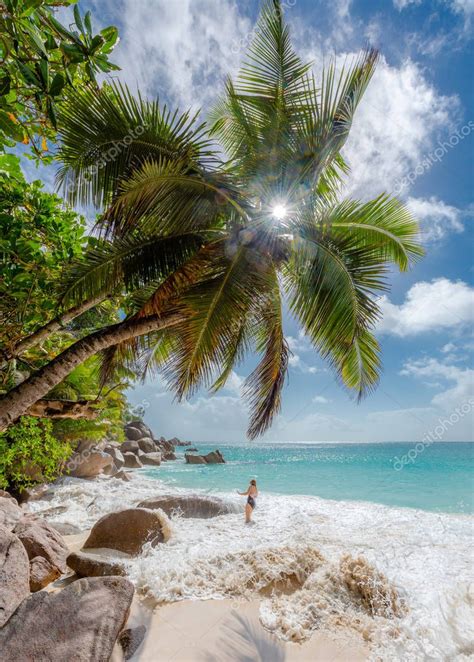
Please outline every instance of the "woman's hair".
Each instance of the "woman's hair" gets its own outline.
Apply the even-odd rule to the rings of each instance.
[[[253,479],[251,481],[250,479],[250,484],[256,487],[257,486],[256,481],[257,480]]]

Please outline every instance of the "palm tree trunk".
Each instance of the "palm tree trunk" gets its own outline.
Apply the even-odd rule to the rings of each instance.
[[[11,349],[7,349],[4,353],[4,357],[8,360],[13,359],[45,339],[53,333],[60,330],[69,322],[83,313],[91,309],[105,299],[107,295],[101,295],[88,300],[66,311],[15,344]]]
[[[15,388],[0,400],[0,432],[4,431],[12,423],[22,415],[35,403],[42,398],[55,386],[62,381],[73,369],[98,352],[111,346],[135,337],[172,326],[182,321],[182,315],[175,313],[171,313],[160,316],[155,315],[139,319],[132,319],[103,328],[77,341]]]

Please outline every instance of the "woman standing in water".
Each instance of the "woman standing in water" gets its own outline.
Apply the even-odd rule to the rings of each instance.
[[[243,496],[247,496],[247,500],[245,508],[245,523],[250,523],[253,510],[256,504],[256,499],[258,495],[258,491],[257,487],[256,480],[252,479],[246,492],[238,492],[239,495]]]

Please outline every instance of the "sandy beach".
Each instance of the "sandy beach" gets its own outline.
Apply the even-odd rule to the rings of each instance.
[[[349,629],[338,633],[315,632],[309,640],[301,644],[286,642],[272,635],[262,626],[259,616],[261,596],[256,595],[253,599],[191,600],[159,604],[137,591],[133,600],[127,627],[134,628],[143,625],[146,629],[145,637],[137,652],[130,659],[134,662],[155,662],[158,656],[164,662],[234,662],[239,659],[251,659],[278,662],[363,662],[369,659],[369,648],[361,635]],[[78,552],[91,532],[87,530],[79,534],[63,537],[71,552]],[[125,659],[122,648],[116,644],[111,662],[121,662]],[[47,587],[51,591],[59,590],[70,580],[64,579]],[[102,558],[115,557],[116,553],[106,549],[96,550]]]
[[[293,497],[291,501],[279,495],[261,495],[254,526],[244,526],[241,498],[226,492],[205,497],[226,504],[229,513],[210,517],[184,517],[178,512],[163,516],[169,536],[163,545],[145,546],[139,555],[130,556],[113,549],[83,549],[108,561],[122,563],[135,591],[127,629],[145,625],[145,637],[131,659],[138,661],[166,660],[206,662],[239,660],[245,650],[252,660],[367,660],[422,659],[427,650],[443,659],[454,650],[456,660],[469,660],[471,635],[469,594],[471,522],[468,517],[392,508],[376,504],[327,501],[313,497]],[[197,504],[199,492],[173,488],[140,472],[132,472],[129,484],[102,478],[87,481],[67,478],[54,488],[52,499],[32,502],[29,506],[36,514],[47,518],[53,526],[75,526],[81,533],[63,536],[71,553],[80,551],[94,524],[105,515],[136,506],[162,496]],[[71,580],[64,577],[46,590],[59,591]],[[273,651],[260,659],[256,651],[260,645]],[[114,662],[122,659],[122,648],[114,647]]]

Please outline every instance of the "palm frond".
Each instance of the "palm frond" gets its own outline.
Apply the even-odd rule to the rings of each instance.
[[[177,269],[197,251],[203,243],[203,239],[200,235],[189,233],[170,237],[135,235],[124,238],[118,238],[113,241],[99,240],[76,261],[71,266],[66,274],[62,299],[68,304],[122,288],[126,290],[137,290],[164,278]]]
[[[336,237],[348,237],[366,251],[370,250],[374,258],[380,263],[390,262],[396,265],[401,271],[405,271],[425,253],[419,241],[420,237],[420,230],[419,225],[412,216],[408,209],[399,201],[386,195],[381,195],[375,199],[364,203],[347,199],[329,209],[320,204],[319,218],[315,222],[328,229]]]
[[[215,380],[215,373],[220,373],[229,363],[229,348],[235,346],[236,337],[240,337],[242,323],[251,313],[252,308],[258,300],[266,277],[265,257],[244,245],[230,246],[223,240],[209,246],[202,258],[208,261],[208,275],[181,295],[179,302],[187,320],[176,329],[179,340],[178,349],[165,371],[171,386],[179,398],[192,395],[199,386],[210,386]]]
[[[294,253],[285,270],[285,280],[292,311],[300,321],[305,331],[322,356],[328,360],[350,391],[356,383],[357,397],[361,397],[377,382],[379,361],[376,346],[367,339],[379,316],[379,310],[373,294],[387,288],[386,277],[385,248],[378,252],[370,245],[364,245],[354,234],[348,233],[344,235],[333,233],[326,227],[322,229],[314,223],[301,226],[299,237],[295,240]],[[359,367],[358,378],[351,374],[349,368]]]
[[[100,90],[88,88],[76,90],[61,108],[59,122],[59,135],[61,142],[57,158],[63,163],[57,174],[57,184],[64,189],[67,199],[73,204],[94,205],[99,208],[109,203],[115,196],[121,183],[141,164],[150,159],[179,159],[187,162],[190,168],[197,163],[212,163],[215,159],[203,123],[199,123],[197,114],[171,112],[166,106],[160,107],[159,102],[143,100],[139,94],[135,99],[126,86],[119,83],[104,84]]]
[[[103,217],[101,224],[107,232],[122,236],[134,229],[140,224],[141,229],[149,233],[164,235],[192,230],[196,231],[219,225],[219,220],[224,218],[233,211],[245,218],[246,212],[244,207],[246,203],[226,175],[194,170],[193,174],[189,173],[188,164],[180,160],[159,159],[144,163],[123,184],[119,195]]]
[[[247,432],[248,437],[253,439],[262,434],[269,428],[276,413],[280,412],[281,404],[281,395],[288,367],[289,353],[289,348],[283,334],[282,317],[282,305],[276,271],[273,271],[273,285],[267,295],[264,305],[260,307],[258,313],[259,319],[255,321],[256,326],[255,330],[259,337],[256,349],[263,352],[263,358],[244,383],[244,397],[248,403],[250,412],[250,420]]]

